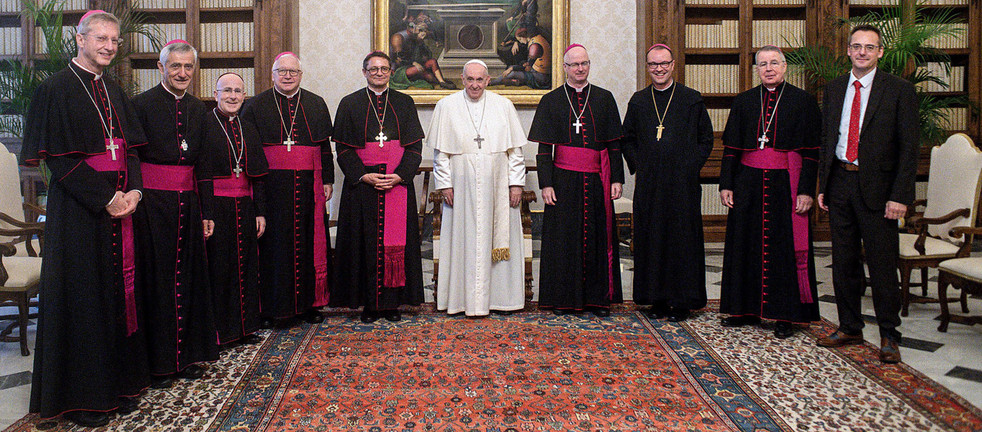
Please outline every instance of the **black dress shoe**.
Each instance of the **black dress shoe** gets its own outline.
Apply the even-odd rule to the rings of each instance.
[[[139,410],[139,397],[119,397],[118,404],[117,413],[121,415],[126,415]]]
[[[374,322],[378,320],[379,316],[377,312],[373,311],[363,311],[360,316],[361,323],[369,324]]]
[[[680,322],[685,320],[689,317],[690,313],[688,309],[680,308],[673,308],[669,312],[666,319],[670,322]]]
[[[261,329],[271,329],[275,326],[273,320],[267,318],[263,318],[261,321],[260,326]]]
[[[513,314],[514,312],[515,311],[499,310],[492,310],[492,313],[503,316],[509,316]]]
[[[600,318],[609,317],[610,315],[610,311],[608,308],[596,307],[591,310],[592,313],[597,317],[602,317]]]
[[[176,374],[179,378],[190,380],[194,380],[202,378],[205,374],[205,370],[203,367],[196,364],[193,364],[181,371]]]
[[[385,311],[384,314],[385,319],[391,322],[396,322],[401,320],[401,315],[399,311],[397,310],[393,310],[389,311]]]
[[[569,309],[563,309],[553,308],[553,313],[558,316],[562,316],[567,315],[573,313],[573,311]]]
[[[646,316],[652,319],[659,319],[663,318],[667,315],[671,308],[666,304],[662,302],[659,302],[652,305],[652,307],[645,312]]]
[[[261,343],[263,341],[262,337],[255,334],[247,335],[240,339],[240,343],[246,345],[253,345]]]
[[[781,339],[785,339],[790,337],[794,335],[795,331],[794,326],[790,322],[782,321],[778,321],[775,326],[774,333],[774,337]]]
[[[309,310],[303,314],[301,318],[307,323],[316,324],[321,324],[324,320],[323,315],[319,311],[313,310]]]
[[[738,316],[732,316],[726,317],[721,320],[721,325],[724,327],[740,327],[748,325],[756,325],[760,323],[760,318],[756,316],[750,315],[740,315]]]
[[[103,412],[83,411],[71,411],[63,414],[64,418],[80,426],[92,428],[106,426],[109,422],[109,415]]]
[[[155,389],[165,389],[169,388],[173,385],[174,381],[173,376],[167,375],[169,376],[151,376],[151,387]]]

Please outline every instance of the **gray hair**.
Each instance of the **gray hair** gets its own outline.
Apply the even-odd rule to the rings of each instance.
[[[297,60],[298,66],[302,71],[302,62],[298,56],[291,52],[282,53],[275,59],[271,68],[272,72],[276,70],[279,64],[280,59],[287,56],[291,57]]]
[[[193,53],[195,63],[197,63],[198,57],[197,50],[189,44],[182,42],[173,42],[163,47],[160,53],[159,58],[160,63],[165,66],[167,65],[167,61],[171,53],[186,53],[190,52]]]
[[[765,45],[759,49],[755,55],[754,60],[755,66],[758,62],[758,57],[760,53],[767,52],[777,52],[782,62],[787,62],[784,54],[780,48],[776,46],[772,45]]]
[[[90,30],[93,22],[106,22],[114,24],[118,29],[120,25],[119,19],[114,15],[108,12],[102,11],[94,11],[84,15],[82,20],[81,20],[76,28],[76,32],[79,34],[87,34]]]

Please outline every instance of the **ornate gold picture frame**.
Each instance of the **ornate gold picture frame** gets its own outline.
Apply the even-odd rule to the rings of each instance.
[[[506,97],[519,106],[536,105],[543,94],[563,83],[562,53],[568,43],[569,15],[568,0],[373,0],[373,49],[388,53],[393,58],[393,74],[391,86],[412,96],[418,105],[433,105],[441,98],[462,88],[461,75],[463,64],[474,57],[488,64],[493,83],[487,88]]]

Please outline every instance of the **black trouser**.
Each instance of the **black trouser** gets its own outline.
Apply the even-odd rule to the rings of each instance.
[[[832,248],[833,283],[841,332],[852,335],[861,335],[863,327],[861,298],[865,292],[863,277],[862,254],[865,246],[865,259],[869,270],[874,309],[881,336],[899,341],[901,336],[897,328],[901,323],[899,313],[902,301],[897,272],[899,234],[896,221],[884,218],[885,208],[869,209],[863,201],[860,191],[858,172],[847,171],[835,164],[832,169],[824,203],[829,207]]]

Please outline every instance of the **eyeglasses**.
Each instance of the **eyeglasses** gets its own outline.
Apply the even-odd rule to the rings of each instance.
[[[773,60],[769,62],[761,62],[756,64],[757,68],[763,69],[769,66],[772,68],[776,68],[780,66],[783,62],[784,61],[775,60]]]
[[[223,88],[218,90],[218,92],[225,94],[233,94],[240,95],[245,93],[246,92],[242,89],[238,88]]]
[[[575,69],[581,67],[589,67],[591,63],[592,62],[588,60],[583,62],[575,63],[564,63],[564,65],[570,68]]]
[[[91,36],[96,42],[97,44],[102,45],[106,44],[107,42],[111,42],[113,46],[118,47],[122,44],[122,39],[118,38],[110,38],[107,36],[101,35],[103,36]],[[83,33],[84,37],[89,35]]]
[[[854,44],[850,44],[848,47],[850,50],[858,52],[865,49],[865,51],[869,52],[873,52],[880,48],[880,45],[867,44],[865,45],[856,43]]]
[[[662,67],[666,68],[674,62],[674,60],[669,60],[671,61],[659,62],[647,62],[647,67],[650,69],[656,69],[660,67]]]
[[[376,74],[380,73],[385,74],[389,73],[391,70],[391,68],[387,66],[383,66],[385,67],[373,67],[366,69],[365,70],[371,74]]]
[[[291,77],[295,77],[301,74],[302,72],[301,70],[291,69],[274,69],[274,72],[276,72],[278,76],[283,77],[289,76]]]

